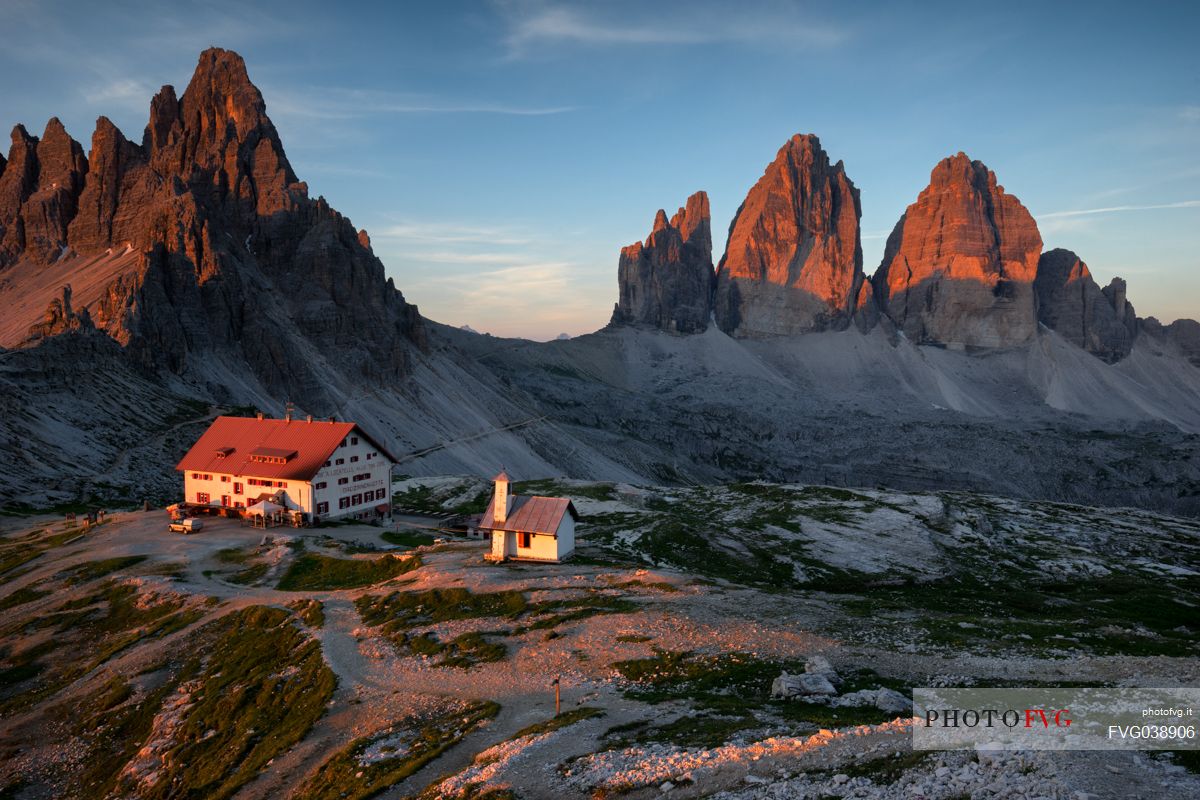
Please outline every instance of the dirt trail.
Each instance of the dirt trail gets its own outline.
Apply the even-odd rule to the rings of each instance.
[[[358,642],[352,632],[362,624],[358,613],[351,601],[339,598],[331,598],[324,602],[325,623],[315,634],[322,645],[322,651],[328,665],[338,677],[340,690],[365,687],[381,690],[392,689],[385,682],[368,675],[369,666],[359,650]]]

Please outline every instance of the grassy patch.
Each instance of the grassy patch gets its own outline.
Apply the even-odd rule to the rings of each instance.
[[[147,800],[183,797],[224,799],[233,795],[271,760],[301,740],[324,711],[337,680],[322,659],[319,643],[305,636],[291,622],[288,612],[256,605],[216,620],[199,632],[183,663],[175,665],[171,678],[135,703],[120,699],[124,691],[118,685],[100,693],[99,710],[88,725],[95,757],[90,758],[81,784],[85,797],[134,794],[134,784],[117,780],[121,769],[142,745],[164,700],[179,690],[188,693],[190,703],[173,735],[171,746],[164,752],[158,781],[151,787],[139,788],[136,795]]]
[[[867,777],[879,785],[890,786],[900,779],[904,773],[919,766],[934,754],[926,750],[904,752],[898,758],[891,754],[881,757],[841,766],[836,770],[851,777]]]
[[[289,608],[296,612],[306,626],[315,629],[319,629],[323,626],[325,618],[323,605],[321,601],[314,599],[300,599],[288,604]]]
[[[150,576],[155,576],[166,577],[174,579],[183,579],[187,573],[187,563],[183,562],[166,562],[152,565],[151,565],[139,571],[139,574]]]
[[[43,551],[39,549],[16,547],[6,547],[0,551],[0,574],[9,572],[32,561],[40,556]]]
[[[147,559],[147,555],[133,555],[86,562],[71,568],[59,574],[59,577],[65,578],[67,584],[72,586],[98,579],[120,570],[139,564]]]
[[[269,565],[263,561],[259,563],[253,564],[228,576],[226,580],[234,584],[247,586],[259,583],[265,576],[269,570]]]
[[[0,715],[30,707],[134,644],[152,637],[164,636],[186,627],[203,615],[199,609],[185,609],[183,600],[178,598],[148,602],[139,598],[135,586],[109,580],[102,584],[91,594],[62,604],[53,611],[31,620],[23,627],[52,630],[52,636],[42,644],[7,656],[0,663],[0,669],[19,668],[18,672],[9,672],[9,678],[21,678],[0,691]],[[49,656],[57,651],[70,651],[71,657],[50,660]]]
[[[61,710],[63,715],[74,720],[73,731],[86,744],[89,756],[81,773],[73,781],[81,790],[81,796],[106,797],[111,794],[121,769],[148,738],[156,715],[166,697],[174,690],[180,680],[194,676],[199,662],[194,660],[185,674],[177,664],[174,676],[140,697],[132,698],[132,685],[117,676],[99,692],[71,702]]]
[[[771,682],[783,669],[793,673],[802,671],[802,664],[759,659],[744,653],[700,655],[682,651],[656,650],[652,657],[618,662],[612,665],[631,685],[625,692],[628,697],[651,704],[672,701],[685,701],[705,711],[710,717],[703,737],[707,741],[740,729],[757,726],[769,719],[826,727],[881,723],[894,717],[871,707],[832,707],[800,700],[774,700],[769,697]],[[884,686],[902,691],[908,689],[901,682],[885,679],[868,669],[844,675],[843,693]],[[646,735],[657,740],[677,741],[666,737],[686,734],[686,727],[656,726]]]
[[[513,483],[512,493],[516,495],[533,495],[575,498],[584,498],[600,501],[615,500],[617,496],[613,484],[607,483],[598,483],[583,485],[567,484],[551,479],[543,479]]]
[[[438,714],[404,720],[386,732],[358,739],[328,759],[292,796],[298,800],[363,800],[409,777],[483,723],[498,713],[500,705],[490,702],[474,702]]]
[[[576,621],[603,614],[630,613],[637,611],[641,607],[636,602],[623,598],[597,594],[565,599],[546,601],[529,606],[526,616],[537,617],[513,633],[518,634],[533,630],[552,630],[563,624]]]
[[[440,501],[435,497],[433,487],[418,484],[402,492],[393,492],[393,503],[403,508],[412,509],[420,513],[435,515],[445,513]]]
[[[413,629],[453,620],[484,618],[514,619],[529,608],[522,592],[514,591],[474,594],[462,587],[415,592],[397,592],[384,596],[364,596],[355,601],[364,624],[375,627],[403,653],[436,657],[438,666],[469,668],[477,664],[503,660],[507,653],[505,644],[487,639],[488,634],[477,632],[464,633],[445,643],[431,633],[413,634]]]
[[[246,564],[250,559],[254,557],[255,551],[253,548],[249,549],[231,547],[217,550],[214,557],[220,562],[225,564],[240,565]]]
[[[387,555],[374,559],[342,559],[311,553],[306,553],[295,558],[279,582],[277,588],[286,591],[311,591],[332,590],[368,586],[388,580],[419,568],[422,563],[418,556],[402,557]]]
[[[532,724],[523,728],[511,736],[510,741],[527,736],[532,736],[554,731],[581,721],[603,715],[605,712],[599,708],[587,706],[583,706],[561,714],[544,721]]]
[[[49,590],[40,589],[35,585],[28,585],[11,593],[0,600],[0,611],[5,611],[41,598],[47,596],[51,593]]]
[[[762,723],[750,712],[730,715],[706,713],[686,715],[667,723],[653,724],[648,721],[636,724],[624,735],[618,737],[607,744],[610,749],[619,749],[635,744],[666,743],[689,748],[707,748],[718,747],[726,743],[739,732],[762,727]]]
[[[1200,604],[1200,580],[1194,576],[1173,576],[1169,579],[1133,573],[1053,581],[1035,578],[1025,581],[1020,591],[1013,591],[1014,582],[999,567],[989,566],[985,572],[960,571],[939,581],[935,590],[910,580],[891,585],[845,587],[859,594],[842,602],[849,613],[875,619],[888,614],[905,615],[915,608],[923,609],[918,623],[933,644],[965,650],[994,649],[998,646],[1041,651],[1083,649],[1099,655],[1188,656],[1194,651],[1195,608]]]
[[[493,617],[515,618],[527,609],[528,605],[523,593],[515,590],[489,593],[473,593],[463,587],[415,592],[394,592],[388,595],[362,596],[354,602],[365,624],[372,626],[381,626],[385,634],[400,632],[416,627],[453,620]]]
[[[0,541],[0,574],[8,573],[34,560],[47,551],[73,541],[88,532],[82,527],[78,526],[68,528],[57,533],[51,533],[49,528],[15,537],[6,537]],[[89,530],[95,530],[107,524],[106,522],[93,524]]]
[[[475,515],[482,514],[486,509],[491,499],[493,492],[492,488],[488,488],[480,491],[471,498],[448,508],[447,510],[456,514],[463,515]]]
[[[467,668],[483,663],[502,661],[507,656],[507,649],[504,644],[488,640],[483,633],[469,632],[458,636],[448,642],[441,642],[431,633],[392,639],[402,649],[411,653],[439,658],[436,666]]]
[[[435,537],[429,534],[415,532],[408,530],[400,530],[398,531],[386,531],[381,534],[381,538],[386,542],[395,545],[410,547],[416,547],[433,545]]]
[[[644,523],[636,541],[635,556],[652,565],[667,565],[746,586],[757,586],[770,591],[781,591],[795,583],[792,564],[777,558],[778,551],[749,537],[743,539],[744,548],[737,554],[732,553],[723,545],[732,534],[728,526],[721,524],[720,514],[702,504],[682,504],[672,505],[670,515],[659,515]],[[601,541],[627,529],[625,521],[597,523],[589,517],[587,530],[597,532]]]

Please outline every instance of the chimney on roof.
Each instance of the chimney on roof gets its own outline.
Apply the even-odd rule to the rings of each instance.
[[[293,412],[294,408],[292,403],[290,400],[285,403],[285,413],[284,420],[288,422],[292,421]]]
[[[264,413],[261,411],[256,411],[256,417],[259,421],[264,419]]]
[[[511,497],[509,493],[509,478],[503,470],[493,479],[495,486],[493,508],[494,524],[502,524],[506,521],[508,513],[511,507]]]
[[[308,423],[312,423],[313,419],[313,415],[309,414],[307,415],[306,416],[306,422]]]

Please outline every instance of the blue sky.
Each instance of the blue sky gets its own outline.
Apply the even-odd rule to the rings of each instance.
[[[1120,274],[1140,315],[1200,317],[1200,4],[1192,3],[964,3],[684,2],[474,2],[392,3],[264,2],[88,3],[0,0],[4,23],[0,53],[0,126],[24,122],[36,135],[54,114],[87,147],[97,115],[106,114],[134,140],[146,124],[150,96],[162,83],[185,87],[201,48],[216,44],[242,53],[301,179],[372,235],[375,249],[405,295],[432,319],[494,333],[543,339],[593,330],[607,322],[615,297],[618,248],[647,235],[657,208],[675,209],[697,188],[710,193],[718,259],[729,220],[776,151],[795,132],[814,132],[862,191],[865,270],[877,268],[886,236],[940,159],[961,150],[984,162],[1037,217],[1046,246],[1075,249],[1102,283]]]

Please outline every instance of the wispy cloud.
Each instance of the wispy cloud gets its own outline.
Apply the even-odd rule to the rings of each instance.
[[[523,235],[511,228],[499,226],[478,226],[430,222],[403,222],[384,227],[372,234],[372,238],[425,243],[458,244],[469,244],[473,243],[493,245],[520,246],[529,243],[529,237]]]
[[[487,252],[468,253],[453,251],[413,251],[410,256],[411,260],[438,263],[472,265],[482,264],[507,265],[528,264],[529,257],[515,253]]]
[[[381,258],[394,270],[407,296],[433,318],[453,325],[470,324],[473,328],[504,336],[547,338],[561,332],[580,333],[600,327],[608,315],[608,303],[598,302],[600,282],[607,288],[609,272],[592,263],[592,248],[572,245],[579,237],[562,238],[522,224],[478,219],[444,221],[393,217],[392,223],[373,228],[370,235]],[[606,277],[598,283],[598,273]]]
[[[309,87],[301,90],[280,86],[273,86],[262,89],[269,98],[269,109],[272,114],[310,119],[343,120],[393,114],[430,115],[465,114],[481,114],[536,117],[569,113],[578,107],[571,105],[527,105],[514,103],[478,102],[437,98],[426,95],[341,87]]]
[[[1178,202],[1162,204],[1132,205],[1125,205],[1073,210],[1060,211],[1036,215],[1037,220],[1077,217],[1133,211],[1139,211],[1189,208],[1200,207],[1200,200],[1187,200]]]
[[[1185,106],[1179,113],[1180,118],[1188,122],[1200,122],[1200,106]]]
[[[158,89],[141,80],[129,78],[119,78],[109,81],[95,84],[85,89],[85,99],[89,104],[108,107],[114,105],[129,109],[145,109],[149,107],[150,100]]]
[[[1069,233],[1091,232],[1100,221],[1093,216],[1074,216],[1070,217],[1037,218],[1039,231],[1043,237]]]
[[[595,7],[587,12],[579,8],[535,3],[511,3],[500,6],[509,21],[509,31],[504,40],[511,58],[521,58],[541,47],[553,44],[599,46],[658,45],[696,45],[726,42],[757,44],[785,41],[793,45],[828,46],[838,44],[848,36],[844,30],[810,18],[793,4],[772,3],[752,9],[741,5],[693,5],[685,18],[664,12],[655,16],[643,15],[637,19],[623,13],[620,19],[605,18],[595,13]]]
[[[523,261],[509,266],[467,273],[438,274],[423,278],[409,279],[406,283],[406,294],[419,299],[427,296],[431,302],[424,304],[435,316],[453,324],[469,324],[472,328],[505,336],[548,338],[559,332],[580,333],[594,329],[604,322],[597,315],[591,292],[581,286],[579,276],[586,271],[582,265],[567,261]],[[514,315],[514,309],[523,309],[522,314]]]

